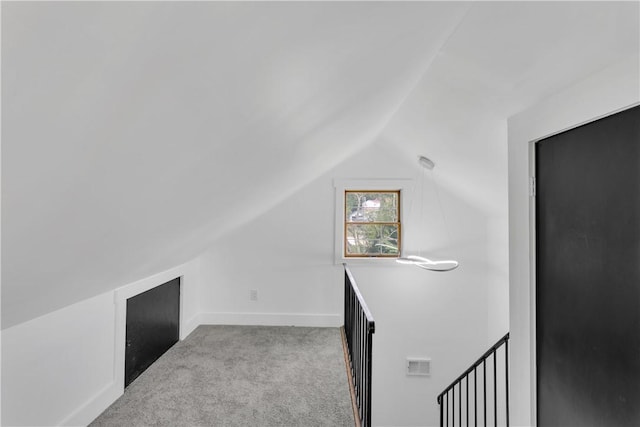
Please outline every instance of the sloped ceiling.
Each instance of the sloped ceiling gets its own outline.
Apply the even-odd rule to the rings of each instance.
[[[2,328],[10,326],[171,267],[195,257],[221,235],[254,219],[307,183],[376,139],[415,90],[433,77],[490,101],[496,113],[505,117],[535,100],[638,50],[637,2],[602,8],[605,18],[596,17],[580,3],[571,2],[550,11],[544,3],[384,2],[152,2],[2,3]]]
[[[436,160],[439,183],[449,192],[490,214],[501,203],[506,205],[506,201],[487,196],[493,190],[506,189],[506,121],[502,141],[487,147],[482,141],[493,136],[492,122],[501,121],[583,79],[614,64],[625,62],[633,63],[640,82],[640,2],[526,2],[514,1],[509,2],[477,2],[467,11],[461,24],[449,38],[423,77],[381,133],[381,137],[414,164],[417,153],[424,153]],[[487,178],[500,173],[501,184]],[[470,181],[469,175],[477,177]]]

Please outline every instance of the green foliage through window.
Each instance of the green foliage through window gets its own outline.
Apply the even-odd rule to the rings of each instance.
[[[346,190],[345,195],[345,240],[344,245],[346,257],[398,257],[400,252],[400,191],[358,191]]]

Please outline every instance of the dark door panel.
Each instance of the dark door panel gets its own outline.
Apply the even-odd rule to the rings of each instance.
[[[640,426],[640,107],[636,107],[541,141],[536,146],[537,285],[536,305],[538,426]]]
[[[180,278],[171,281],[128,299],[127,304],[126,330],[125,371],[125,388],[157,359],[179,340],[180,292]]]

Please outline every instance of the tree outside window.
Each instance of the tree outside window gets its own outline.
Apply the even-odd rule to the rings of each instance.
[[[389,191],[347,190],[345,194],[345,214],[344,253],[346,257],[398,257],[400,252],[400,190]]]

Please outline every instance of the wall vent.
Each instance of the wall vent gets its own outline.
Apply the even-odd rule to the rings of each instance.
[[[431,359],[425,358],[406,358],[406,374],[409,376],[429,376],[431,369]]]

